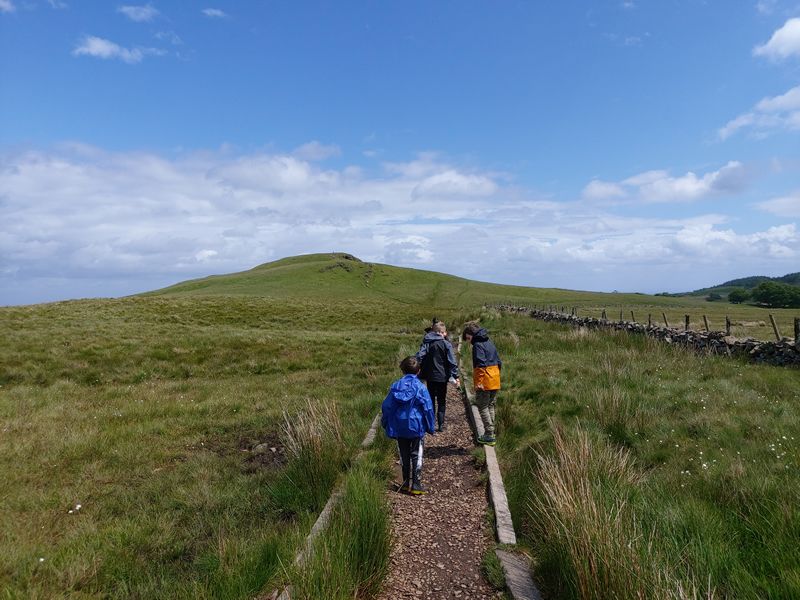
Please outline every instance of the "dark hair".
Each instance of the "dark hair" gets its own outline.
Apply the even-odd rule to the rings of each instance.
[[[468,323],[465,327],[462,334],[462,339],[465,340],[467,335],[473,336],[480,330],[480,326],[475,323]]]
[[[420,362],[415,356],[408,356],[400,362],[400,367],[401,371],[405,374],[415,374],[419,373],[421,367]]]

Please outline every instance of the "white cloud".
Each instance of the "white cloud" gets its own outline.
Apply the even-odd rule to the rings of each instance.
[[[789,18],[781,28],[775,31],[768,42],[753,49],[754,56],[761,56],[773,60],[782,60],[794,56],[800,57],[800,18]]]
[[[605,200],[633,196],[645,202],[655,203],[662,202],[689,202],[706,198],[725,193],[735,193],[742,190],[746,185],[746,170],[739,161],[730,161],[720,169],[700,176],[691,171],[680,177],[670,176],[668,172],[663,170],[652,170],[635,175],[618,183],[593,180],[583,190],[583,197],[590,200]]]
[[[305,160],[318,161],[341,155],[341,149],[335,145],[325,145],[318,141],[314,140],[300,146],[292,152],[297,157]]]
[[[762,98],[750,111],[742,114],[731,120],[718,130],[718,135],[721,140],[725,140],[741,130],[750,130],[758,137],[763,137],[776,130],[795,131],[800,130],[800,84],[779,96]]]
[[[158,10],[148,3],[147,5],[124,5],[117,8],[118,12],[121,13],[130,19],[136,22],[147,22],[151,21],[160,14]]]
[[[228,16],[223,10],[215,8],[206,8],[201,11],[205,16],[212,18],[224,18]]]
[[[788,218],[800,218],[800,190],[789,195],[768,200],[757,204],[757,206],[763,210],[778,216]]]
[[[72,51],[73,56],[90,56],[103,59],[118,59],[129,64],[133,64],[141,62],[146,55],[163,55],[164,52],[155,48],[134,48],[130,49],[122,47],[112,41],[94,36],[85,36]]]
[[[0,0],[0,13],[10,13],[15,11],[16,7],[12,1],[13,0]]]
[[[605,200],[625,197],[627,193],[620,184],[598,180],[594,179],[584,187],[582,194],[583,197],[590,200]]]
[[[66,2],[59,0],[48,0],[48,4],[54,9],[64,9],[68,8],[68,4]]]
[[[685,265],[712,264],[716,274],[727,268],[740,276],[784,267],[788,273],[800,258],[800,238],[793,224],[775,226],[756,233],[740,234],[731,228],[725,215],[660,218],[616,214],[591,203],[544,201],[502,183],[492,173],[463,169],[434,154],[422,154],[409,161],[393,163],[373,176],[358,168],[327,169],[294,155],[278,153],[237,154],[231,151],[201,152],[170,158],[143,152],[111,152],[81,144],[69,144],[45,151],[5,151],[0,160],[0,304],[87,295],[119,295],[150,289],[192,277],[240,270],[284,256],[310,252],[349,251],[365,260],[429,268],[484,280],[581,289],[692,289],[707,284],[708,270],[694,269],[699,281],[672,279]],[[727,176],[726,167],[705,175],[676,177],[657,171],[629,178],[642,186],[685,179],[713,192]],[[640,192],[633,184],[617,183],[631,195]]]
[[[413,188],[412,195],[415,199],[427,197],[432,198],[447,196],[489,196],[496,192],[498,188],[492,179],[483,175],[469,174],[462,173],[454,169],[448,169],[429,176],[424,179]]]

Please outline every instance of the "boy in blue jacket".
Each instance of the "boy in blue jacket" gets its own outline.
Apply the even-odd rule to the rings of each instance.
[[[434,434],[434,412],[430,396],[427,389],[417,376],[420,370],[420,362],[415,356],[409,356],[399,364],[404,376],[393,383],[382,405],[382,425],[387,436],[397,440],[401,460],[403,481],[400,488],[401,492],[419,495],[427,493],[420,480],[423,458],[423,441],[426,433]]]

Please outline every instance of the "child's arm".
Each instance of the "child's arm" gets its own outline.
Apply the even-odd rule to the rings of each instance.
[[[458,363],[457,363],[452,345],[448,342],[446,346],[447,348],[447,357],[449,365],[449,376],[456,380],[459,378]]]
[[[424,386],[420,386],[420,392],[417,398],[420,400],[423,416],[424,426],[427,433],[431,434],[435,434],[435,417],[431,398],[428,391]]]

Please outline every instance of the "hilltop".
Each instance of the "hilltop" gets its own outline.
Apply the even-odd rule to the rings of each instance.
[[[609,304],[615,303],[640,304],[654,300],[652,296],[630,293],[608,293],[507,285],[476,281],[438,272],[363,261],[349,252],[311,254],[288,257],[260,265],[245,271],[190,280],[161,289],[145,293],[139,296],[257,296],[277,299],[300,298],[309,300],[334,298],[338,299],[395,301],[404,304],[412,303],[445,306],[474,306],[478,304],[492,302],[542,303]],[[666,299],[654,299],[661,305],[673,303]]]

